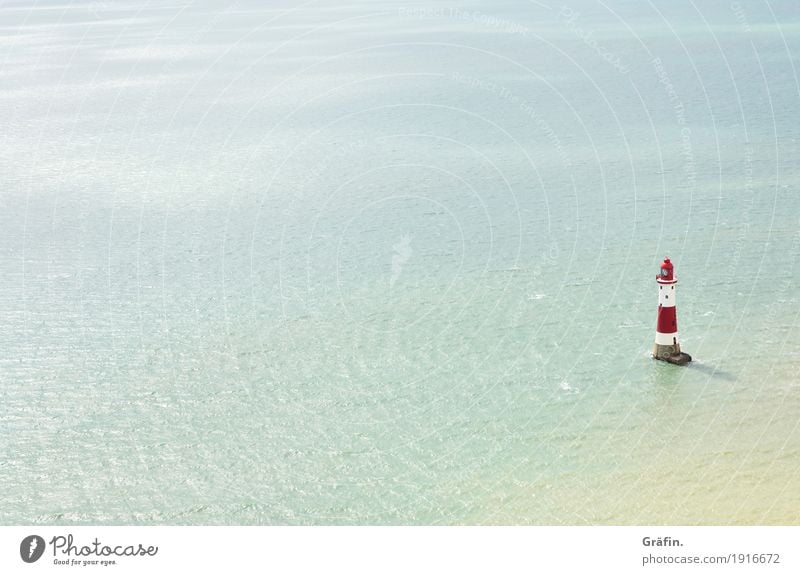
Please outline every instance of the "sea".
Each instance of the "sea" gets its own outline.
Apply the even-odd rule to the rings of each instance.
[[[443,0],[10,1],[0,3],[0,525],[800,525],[800,13],[796,0],[697,2],[690,0]],[[665,256],[676,265],[679,339],[693,363],[682,367],[652,360],[658,297],[655,275]]]

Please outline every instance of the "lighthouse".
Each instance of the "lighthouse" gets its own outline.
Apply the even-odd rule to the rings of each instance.
[[[652,357],[675,364],[683,365],[691,361],[691,356],[681,351],[678,335],[676,307],[676,291],[677,279],[674,273],[674,267],[669,258],[665,258],[660,267],[659,273],[656,278],[659,289],[659,297],[656,334]]]

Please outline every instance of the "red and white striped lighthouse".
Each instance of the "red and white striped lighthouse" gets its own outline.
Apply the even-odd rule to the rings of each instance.
[[[659,287],[659,299],[656,336],[653,354],[654,358],[678,364],[684,364],[691,361],[691,356],[681,351],[678,336],[676,306],[676,291],[677,279],[674,274],[674,267],[669,258],[665,259],[661,265],[659,274],[656,279]]]

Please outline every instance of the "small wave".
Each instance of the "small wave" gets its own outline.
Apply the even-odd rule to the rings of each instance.
[[[579,390],[572,387],[566,380],[562,380],[560,384],[559,385],[560,389],[568,393],[575,394],[579,393]]]
[[[513,267],[503,268],[492,270],[493,273],[514,273],[522,271],[524,269],[518,266],[511,266]]]

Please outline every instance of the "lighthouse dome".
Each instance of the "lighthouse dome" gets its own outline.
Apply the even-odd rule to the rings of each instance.
[[[669,281],[673,280],[673,265],[668,257],[664,259],[664,260],[660,267],[660,272],[656,279],[659,279]]]

